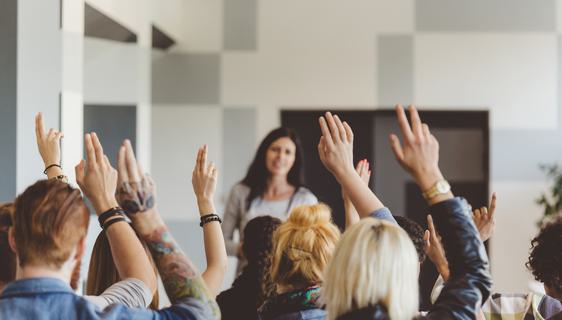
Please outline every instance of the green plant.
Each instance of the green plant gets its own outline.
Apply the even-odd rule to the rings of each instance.
[[[562,170],[558,164],[551,164],[549,165],[543,164],[538,166],[546,175],[548,179],[553,181],[553,183],[550,187],[548,191],[541,194],[539,198],[536,199],[536,203],[543,207],[543,216],[538,223],[540,225],[545,219],[562,211]]]

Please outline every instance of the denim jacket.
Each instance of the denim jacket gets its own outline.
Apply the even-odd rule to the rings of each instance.
[[[153,311],[145,309],[135,309],[116,304],[111,305],[105,309],[101,310],[84,298],[75,294],[67,283],[55,278],[32,278],[15,281],[9,284],[0,295],[0,319],[32,319],[36,320],[45,319],[154,319],[214,319],[209,307],[200,300],[193,298],[184,298],[171,307],[157,311]]]

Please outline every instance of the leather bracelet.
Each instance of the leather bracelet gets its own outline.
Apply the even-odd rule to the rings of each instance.
[[[102,228],[104,231],[108,229],[112,224],[123,221],[128,221],[123,217],[119,217],[114,219],[113,219],[109,221],[102,226]]]
[[[214,221],[218,221],[219,223],[223,223],[222,222],[221,218],[217,215],[212,215],[214,216],[207,217],[206,219],[202,219],[200,223],[200,227],[202,227],[207,224]]]
[[[219,216],[213,213],[210,214],[207,214],[200,217],[200,220],[203,221],[203,220],[213,216]]]
[[[115,207],[111,208],[99,215],[98,220],[99,223],[102,228],[106,220],[111,217],[118,215],[124,216],[125,213],[121,207]]]
[[[57,167],[61,169],[62,171],[62,169],[61,165],[57,164],[52,164],[48,166],[47,166],[43,172],[45,174],[47,174],[47,172],[50,168],[55,167]]]

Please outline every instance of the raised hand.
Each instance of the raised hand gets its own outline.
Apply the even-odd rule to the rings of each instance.
[[[204,145],[203,147],[199,148],[196,163],[192,175],[192,185],[196,196],[199,209],[201,215],[214,213],[213,197],[216,189],[218,171],[213,162],[207,163],[208,146]]]
[[[45,168],[54,164],[59,165],[61,164],[60,140],[64,136],[63,133],[51,128],[46,134],[44,127],[42,113],[38,113],[35,118],[35,126],[36,140],[39,152],[44,163]],[[60,167],[52,167],[47,170],[48,177],[62,174]]]
[[[319,118],[319,122],[322,134],[320,141],[318,145],[318,150],[320,159],[326,168],[334,175],[336,179],[340,179],[342,175],[354,171],[353,164],[353,142],[354,136],[351,128],[346,122],[342,122],[337,115],[333,116],[330,112],[326,112],[325,116]]]
[[[439,273],[446,282],[449,277],[449,271],[448,262],[446,258],[444,249],[442,245],[440,237],[435,229],[433,222],[432,216],[428,214],[427,218],[428,228],[424,235],[424,239],[426,243],[425,250],[428,257],[435,265]]]
[[[117,207],[117,202],[115,198],[115,192],[117,184],[117,171],[111,165],[108,158],[104,153],[96,133],[85,135],[84,143],[87,157],[86,161],[81,160],[79,164],[75,167],[77,183],[85,194],[90,200],[95,210],[98,215],[113,207]]]
[[[143,173],[141,166],[136,160],[132,146],[128,139],[123,142],[119,150],[118,157],[118,186],[116,196],[119,205],[125,210],[128,215],[132,215],[152,209],[155,205],[156,191],[155,184],[148,174]]]
[[[409,107],[409,111],[412,124],[410,128],[404,109],[398,104],[396,111],[398,122],[403,138],[403,144],[401,144],[399,138],[394,134],[390,134],[390,143],[397,160],[404,169],[409,172],[418,183],[422,183],[426,189],[430,187],[437,181],[442,178],[438,165],[439,155],[439,145],[437,140],[430,132],[428,125],[422,122],[414,105]]]
[[[492,193],[492,198],[489,205],[489,208],[483,207],[479,209],[475,209],[473,212],[473,219],[476,226],[480,234],[481,239],[483,242],[488,240],[493,234],[495,230],[495,217],[494,215],[496,207],[496,192]]]
[[[343,188],[342,189],[342,196],[344,204],[345,212],[345,223],[346,229],[360,220],[360,217],[352,202]],[[371,170],[369,170],[369,162],[365,159],[358,162],[355,169],[361,180],[364,184],[368,186],[368,184],[371,174]]]

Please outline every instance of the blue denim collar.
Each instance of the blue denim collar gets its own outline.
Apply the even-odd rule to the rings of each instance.
[[[25,279],[19,280],[10,283],[5,288],[1,295],[0,293],[0,298],[5,298],[13,296],[29,294],[46,293],[74,293],[69,285],[69,284],[59,279],[53,278],[29,278]]]

